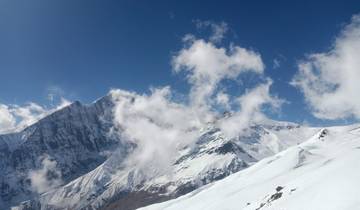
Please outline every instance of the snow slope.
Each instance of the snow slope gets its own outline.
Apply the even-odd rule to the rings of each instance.
[[[207,185],[186,195],[173,200],[141,208],[143,210],[223,210],[231,210],[235,209],[248,210],[351,210],[360,209],[360,201],[359,197],[360,191],[360,125],[339,127],[331,127],[319,130],[318,133],[303,143],[289,148],[271,157],[266,158],[246,169],[236,173],[224,179]]]

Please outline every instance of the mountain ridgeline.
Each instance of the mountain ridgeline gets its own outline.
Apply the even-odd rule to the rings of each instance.
[[[176,198],[249,167],[262,159],[273,155],[289,147],[301,143],[316,133],[320,129],[305,127],[292,123],[272,121],[271,120],[251,126],[247,135],[230,139],[225,137],[221,130],[211,123],[199,131],[201,135],[193,146],[181,148],[167,173],[144,172],[136,165],[127,164],[126,159],[136,146],[121,140],[120,135],[114,135],[112,131],[114,127],[113,118],[113,112],[114,104],[110,96],[106,96],[87,106],[76,102],[51,114],[20,132],[10,134],[0,135],[0,209],[35,210],[39,209],[46,210],[78,209],[129,210]],[[43,186],[44,183],[50,185],[50,187]]]
[[[44,118],[20,132],[11,134],[0,135],[0,203],[1,209],[8,208],[13,205],[17,205],[21,202],[36,197],[38,193],[33,190],[29,178],[29,173],[34,170],[38,170],[42,168],[42,159],[47,156],[56,162],[58,171],[60,171],[62,182],[66,183],[78,177],[87,173],[95,168],[106,160],[106,151],[110,151],[115,145],[119,145],[119,141],[109,136],[109,130],[112,124],[111,112],[112,103],[106,97],[90,105],[83,105],[79,102],[75,102],[68,106]]]

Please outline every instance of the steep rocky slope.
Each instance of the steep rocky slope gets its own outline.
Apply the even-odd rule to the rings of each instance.
[[[60,173],[62,177],[51,177],[51,171],[47,174],[47,178],[52,179],[60,179],[62,183],[66,183],[92,170],[105,161],[107,157],[106,152],[119,143],[116,139],[109,136],[109,131],[111,119],[111,102],[106,97],[88,106],[76,102],[42,119],[36,123],[28,127],[19,133],[0,135],[0,205],[1,209],[5,209],[12,205],[18,204],[21,201],[32,198],[38,194],[32,185],[28,175],[33,171],[37,171],[44,167],[43,160],[48,159],[56,164],[56,168]]]
[[[133,143],[121,141],[120,137],[121,129],[113,132],[117,128],[113,122],[113,101],[109,95],[89,105],[84,105],[76,102],[44,118],[38,122],[18,133],[1,135],[0,140],[1,158],[0,162],[1,172],[0,187],[1,209],[9,209],[11,205],[16,209],[50,210],[59,209],[118,209],[129,210],[178,197],[251,166],[260,160],[275,154],[291,146],[301,143],[315,133],[319,129],[306,127],[291,123],[267,120],[251,126],[246,133],[235,138],[227,139],[220,129],[216,127],[216,123],[210,123],[206,126],[198,130],[199,136],[195,143],[179,149],[169,167],[165,171],[159,169],[157,165],[150,162],[146,170],[135,164],[129,164],[128,158],[137,147]],[[43,188],[44,182],[47,187]]]
[[[275,154],[288,147],[299,143],[315,133],[317,129],[304,127],[294,124],[271,121],[266,123],[252,126],[247,135],[232,139],[225,138],[221,131],[212,124],[200,131],[201,135],[195,145],[183,148],[169,170],[165,173],[157,171],[157,169],[142,171],[135,165],[127,165],[121,152],[116,151],[102,164],[92,171],[74,180],[67,184],[43,194],[39,199],[23,204],[19,209],[35,209],[40,207],[44,209],[133,209],[150,204],[175,198],[197,189],[202,186],[223,178],[231,174],[248,167],[265,157]]]

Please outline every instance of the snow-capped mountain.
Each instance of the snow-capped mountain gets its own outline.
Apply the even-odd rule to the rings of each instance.
[[[320,129],[303,126],[292,123],[267,120],[251,126],[245,134],[240,137],[227,139],[215,123],[210,123],[198,131],[200,136],[194,144],[181,148],[169,169],[164,172],[155,167],[149,166],[150,170],[144,171],[136,165],[128,164],[127,159],[136,146],[131,143],[121,141],[119,135],[113,135],[114,126],[112,113],[114,105],[110,97],[107,96],[89,105],[84,105],[76,102],[48,116],[19,133],[4,135],[0,136],[2,154],[1,165],[1,209],[7,209],[11,206],[15,209],[123,209],[129,210],[176,198],[256,164],[259,160],[276,154],[287,148],[301,143],[316,133]],[[54,181],[51,187],[38,189],[33,187],[39,180],[32,179],[32,174],[39,172],[51,164],[56,165],[45,172],[46,181]]]
[[[143,210],[197,210],[202,209],[213,210],[228,210],[232,209],[251,210],[276,210],[280,209],[303,210],[350,210],[359,209],[360,203],[358,195],[360,187],[359,181],[360,173],[360,124],[340,127],[332,127],[321,129],[313,136],[303,143],[291,147],[273,156],[264,159],[251,166],[224,179],[205,186],[186,195],[170,201],[141,208]]]
[[[51,174],[51,170],[46,174],[46,179],[53,180],[60,177],[53,176],[58,172],[61,176],[61,183],[57,182],[59,184],[68,182],[92,170],[105,161],[107,157],[107,151],[110,151],[114,145],[118,145],[119,141],[108,135],[109,131],[111,119],[110,108],[112,103],[106,97],[88,106],[76,102],[42,119],[36,123],[17,133],[0,135],[0,209],[6,209],[13,205],[17,205],[22,201],[34,198],[38,193],[45,189],[36,189],[29,176],[33,172],[39,171],[44,167],[43,163],[44,159],[49,159],[49,163],[56,163],[56,173]]]
[[[142,171],[135,165],[127,165],[121,151],[116,151],[102,164],[92,171],[62,186],[42,194],[39,198],[22,204],[18,209],[133,209],[150,204],[175,198],[190,192],[202,186],[225,177],[229,175],[252,165],[263,158],[277,153],[282,150],[298,143],[314,134],[317,129],[304,127],[294,124],[271,121],[263,124],[252,126],[248,135],[233,139],[226,139],[220,130],[211,124],[204,128],[195,146],[182,148],[180,155],[172,165],[171,169],[166,173],[158,173],[155,168],[151,171]]]

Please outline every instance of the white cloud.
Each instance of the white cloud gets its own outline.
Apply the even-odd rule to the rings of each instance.
[[[172,63],[175,72],[183,71],[187,72],[189,83],[193,86],[190,95],[190,99],[193,105],[200,107],[206,107],[209,103],[210,98],[214,93],[219,83],[220,82],[225,79],[236,79],[241,73],[249,71],[261,74],[263,73],[264,67],[261,57],[258,53],[238,46],[232,46],[228,49],[221,47],[217,47],[213,44],[202,39],[197,39],[193,38],[188,40],[183,49],[179,51],[177,55],[173,57]]]
[[[51,108],[47,108],[39,105],[33,102],[28,103],[23,106],[15,105],[11,104],[11,105],[0,104],[0,134],[15,132],[19,131],[32,124],[43,118],[48,115],[70,104],[69,100],[62,98],[60,104],[56,106]]]
[[[173,68],[174,72],[184,72],[191,86],[190,91],[186,99],[182,101],[173,100],[173,94],[170,87],[152,89],[150,94],[142,94],[121,90],[112,90],[111,95],[115,103],[114,113],[116,126],[125,140],[135,143],[137,147],[128,161],[129,165],[138,167],[143,170],[143,175],[150,176],[159,173],[165,173],[173,162],[179,149],[185,146],[192,146],[200,135],[200,128],[205,128],[209,122],[215,123],[222,113],[219,105],[231,112],[233,116],[218,123],[228,137],[233,137],[253,122],[260,116],[264,117],[261,109],[263,105],[280,106],[281,101],[271,96],[269,90],[271,83],[270,79],[264,84],[257,84],[254,89],[250,89],[244,95],[235,97],[231,96],[226,92],[226,88],[218,89],[219,85],[225,80],[239,80],[239,75],[246,72],[253,72],[263,77],[264,66],[259,53],[234,45],[227,48],[215,46],[212,42],[207,42],[203,39],[198,39],[193,35],[189,34],[184,37],[184,46],[172,59]],[[232,110],[231,104],[238,103],[239,109]]]
[[[243,95],[237,97],[236,102],[240,108],[239,110],[228,110],[233,114],[229,117],[215,121],[222,114],[213,109],[203,110],[199,111],[198,107],[182,102],[175,102],[172,98],[172,93],[169,87],[153,89],[151,93],[142,95],[132,92],[117,89],[111,91],[111,95],[116,105],[114,111],[114,121],[118,129],[123,140],[132,142],[138,146],[128,159],[128,166],[136,166],[140,173],[145,177],[150,178],[155,175],[167,173],[178,154],[179,149],[189,145],[191,148],[199,137],[201,128],[205,128],[208,122],[214,122],[224,133],[226,137],[232,138],[236,136],[243,135],[248,127],[254,123],[258,122],[266,117],[262,111],[262,107],[266,104],[276,108],[280,107],[283,101],[270,95],[270,87],[272,83],[270,79],[266,83],[260,84],[254,88],[249,90]],[[232,102],[227,94],[220,92],[214,100],[221,102],[226,105]]]
[[[240,110],[225,118],[222,118],[219,122],[218,120],[218,125],[228,138],[232,138],[241,135],[246,132],[246,129],[252,124],[260,121],[266,118],[261,109],[263,105],[267,104],[274,108],[279,108],[284,101],[270,95],[270,87],[272,82],[269,78],[266,83],[260,84],[256,87],[248,91],[244,94],[237,98],[237,102],[240,106]]]
[[[230,110],[231,107],[230,102],[230,96],[227,94],[223,92],[219,92],[219,94],[218,92],[215,99],[217,104],[223,106],[226,110]]]
[[[171,101],[171,92],[169,87],[163,87],[165,88],[153,89],[151,94],[147,95],[140,95],[126,91],[120,90],[112,90],[111,93],[113,99],[117,104],[114,111],[115,117],[115,121],[120,128],[122,137],[136,144],[137,148],[129,160],[129,165],[136,165],[144,170],[157,169],[159,173],[166,171],[172,162],[172,158],[174,158],[177,150],[182,147],[191,143],[198,135],[198,130],[193,128],[199,128],[201,123],[193,109],[182,104],[176,103]]]
[[[21,129],[25,128],[25,127],[34,123],[40,119],[47,115],[47,110],[41,106],[35,103],[31,102],[24,106],[13,105],[11,108],[11,112],[16,118],[20,120],[16,127],[20,128]]]
[[[334,119],[352,117],[360,118],[360,96],[359,98],[360,83],[360,15],[355,15],[352,19],[351,23],[347,25],[336,39],[332,47],[328,52],[312,54],[308,56],[306,60],[302,61],[298,66],[299,70],[297,74],[290,83],[301,90],[314,115],[319,118],[328,119]]]
[[[59,110],[71,104],[72,102],[67,99],[62,97],[60,100],[60,103],[50,110],[53,110],[49,112],[51,112],[51,113],[55,111]]]
[[[15,118],[10,111],[8,106],[4,105],[5,104],[0,104],[0,134],[5,133],[10,131],[14,128],[16,124],[16,120]]]
[[[57,167],[57,164],[55,160],[51,160],[50,156],[45,155],[44,157],[41,157],[42,161],[41,163],[41,167],[39,169],[30,171],[28,175],[28,179],[29,178],[31,182],[31,186],[32,190],[40,194],[62,184],[62,182],[61,173]]]

